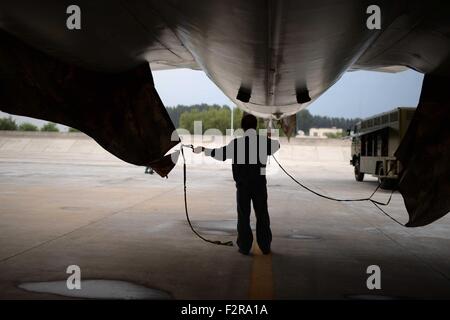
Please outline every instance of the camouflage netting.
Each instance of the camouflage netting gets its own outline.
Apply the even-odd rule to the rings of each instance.
[[[30,47],[2,31],[0,38],[0,109],[8,113],[48,120],[76,128],[94,138],[102,147],[124,161],[137,165],[150,166],[163,177],[175,166],[170,157],[162,158],[170,149],[179,143],[179,138],[176,133],[172,136],[175,129],[164,106],[155,90],[149,64],[145,63],[126,72],[115,74],[102,73],[88,70],[62,62]]]
[[[396,157],[400,160],[403,167],[400,177],[399,189],[402,195],[409,214],[409,221],[406,226],[415,227],[427,225],[447,214],[450,210],[450,92],[449,88],[450,79],[438,76],[426,75],[424,80],[423,87],[418,108],[410,125],[406,135],[396,153]]]

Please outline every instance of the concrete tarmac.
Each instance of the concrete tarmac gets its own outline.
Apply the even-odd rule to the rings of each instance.
[[[280,171],[272,159],[268,167],[269,208],[273,235],[273,255],[263,256],[255,245],[251,257],[238,254],[236,246],[226,247],[205,243],[191,232],[184,216],[181,159],[167,179],[144,174],[144,168],[127,164],[110,155],[89,138],[81,134],[26,134],[0,133],[0,299],[61,299],[106,297],[119,298],[156,297],[182,299],[356,299],[450,298],[450,220],[448,216],[426,227],[411,229],[400,226],[384,215],[369,203],[340,203],[324,200],[301,189]],[[317,191],[340,198],[359,198],[369,196],[377,185],[376,179],[369,177],[362,183],[354,181],[352,168],[349,164],[349,141],[295,139],[289,143],[283,140],[278,159],[292,174]],[[199,232],[207,238],[235,241],[236,233],[235,189],[231,174],[231,165],[188,153],[188,202],[192,222]],[[64,283],[69,276],[65,271],[70,264],[80,266],[82,280],[90,280],[84,292],[67,294],[52,287]],[[396,193],[386,211],[404,224],[408,220],[401,195]],[[366,283],[369,276],[366,271],[372,264],[381,268],[381,289],[369,290]],[[383,202],[389,197],[389,191],[380,191],[375,198]],[[222,143],[209,138],[202,143],[212,146]],[[200,137],[183,137],[186,143],[193,139],[197,144]]]

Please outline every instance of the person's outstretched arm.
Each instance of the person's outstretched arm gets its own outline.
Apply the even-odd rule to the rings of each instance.
[[[222,161],[224,161],[228,159],[232,159],[233,155],[232,154],[232,145],[234,140],[232,140],[229,144],[219,148],[214,148],[212,149],[201,146],[196,147],[193,149],[194,153],[198,154],[202,152],[203,152],[208,156],[212,157],[217,160]]]

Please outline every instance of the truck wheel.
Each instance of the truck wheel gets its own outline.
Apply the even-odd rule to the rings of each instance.
[[[359,162],[360,161],[356,162],[354,168],[355,180],[360,182],[364,180],[364,173],[362,172],[360,172],[360,167]]]
[[[398,183],[397,179],[381,178],[379,178],[380,188],[383,189],[389,190],[393,190],[397,188],[397,183]]]
[[[397,187],[397,179],[387,178],[378,178],[378,180],[381,189],[392,190],[396,189]],[[379,174],[382,175],[384,175],[384,169],[382,168],[380,168]]]

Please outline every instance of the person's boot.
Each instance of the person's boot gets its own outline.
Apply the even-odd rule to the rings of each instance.
[[[260,245],[260,248],[261,252],[265,255],[267,255],[271,253],[271,251],[270,247],[266,248],[262,248]]]
[[[249,255],[250,252],[248,251],[242,250],[244,249],[239,248],[238,252],[244,255]]]

